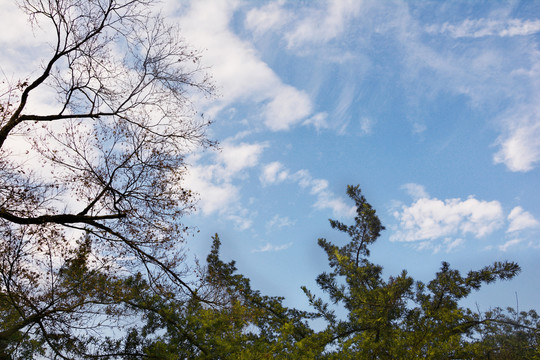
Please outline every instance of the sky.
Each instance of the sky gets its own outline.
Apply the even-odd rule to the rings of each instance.
[[[372,250],[371,260],[383,266],[385,276],[398,275],[405,268],[416,280],[429,281],[445,260],[464,273],[501,260],[517,261],[524,271],[511,281],[490,285],[471,295],[466,304],[485,311],[494,306],[540,309],[540,284],[537,277],[540,267],[540,1],[366,1],[354,0],[310,1],[167,0],[162,3],[164,16],[180,27],[186,42],[202,51],[202,59],[218,89],[215,98],[194,100],[198,109],[214,122],[207,133],[219,143],[219,150],[198,151],[186,157],[190,168],[183,184],[199,194],[198,211],[184,220],[201,231],[188,241],[189,252],[204,259],[210,248],[212,234],[219,233],[224,260],[236,260],[239,271],[251,279],[253,287],[268,295],[285,296],[287,305],[305,308],[308,302],[299,286],[316,289],[315,276],[328,269],[327,260],[316,240],[322,237],[342,246],[348,239],[329,227],[328,218],[352,224],[355,209],[345,193],[347,184],[359,185],[386,228]],[[26,59],[10,57],[18,33],[11,29],[0,36],[2,72],[7,73],[32,60],[30,54],[37,45],[29,41]]]
[[[348,239],[328,226],[329,217],[351,224],[354,208],[345,193],[347,184],[359,185],[387,228],[372,250],[372,260],[384,266],[386,277],[407,269],[414,278],[429,282],[444,260],[464,273],[499,260],[517,261],[524,271],[513,281],[492,285],[471,296],[469,303],[486,310],[491,306],[539,308],[540,286],[538,281],[540,246],[540,2],[401,1],[167,1],[164,9],[181,28],[186,41],[203,50],[203,59],[219,88],[219,96],[203,106],[203,111],[214,121],[209,134],[220,142],[220,150],[194,154],[189,158],[190,170],[186,183],[200,194],[199,211],[188,219],[201,230],[189,245],[203,257],[215,232],[220,234],[224,259],[236,259],[239,271],[252,279],[253,285],[268,294],[285,296],[290,305],[302,307],[307,303],[299,286],[316,287],[314,278],[328,268],[325,255],[316,242],[321,236],[342,245]]]

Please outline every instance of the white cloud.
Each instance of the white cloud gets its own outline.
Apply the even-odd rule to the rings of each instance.
[[[459,198],[455,199],[440,200],[435,198],[421,198],[417,200],[410,206],[402,206],[401,211],[394,212],[394,216],[399,220],[399,228],[391,237],[391,241],[408,241],[431,240],[456,236],[463,236],[469,233],[479,238],[487,235],[500,228],[503,222],[503,214],[501,204],[497,201],[485,201],[477,200],[473,196],[463,201]]]
[[[225,215],[225,219],[232,221],[236,229],[241,231],[249,229],[253,223],[252,218],[255,214],[254,213],[250,213],[248,209],[238,207],[231,211],[227,211]]]
[[[493,157],[495,163],[504,163],[512,172],[526,172],[532,170],[537,163],[540,162],[540,113],[533,113],[529,121],[520,121],[520,119],[506,119],[508,125],[504,135],[499,140],[500,149]]]
[[[225,164],[228,174],[234,174],[246,168],[253,167],[257,164],[260,156],[262,152],[267,145],[264,143],[256,143],[250,144],[246,143],[242,143],[238,145],[234,145],[230,143],[223,143],[221,152],[218,155],[218,160],[224,164]]]
[[[494,163],[504,163],[509,170],[516,172],[526,172],[532,170],[540,161],[540,52],[537,48],[529,54],[521,54],[533,64],[529,68],[526,66],[517,68],[510,73],[515,84],[508,85],[521,91],[509,94],[516,99],[516,103],[505,111],[498,119],[501,127],[502,133],[496,143],[499,147],[499,151],[494,156]]]
[[[199,194],[198,207],[204,215],[210,215],[217,212],[234,223],[238,229],[245,230],[251,226],[254,213],[246,210],[240,203],[240,187],[234,184],[234,179],[242,177],[245,171],[258,165],[261,154],[266,147],[266,143],[246,143],[234,144],[229,140],[225,140],[221,153],[212,153],[210,164],[202,164],[200,155],[192,156],[187,160],[191,165],[184,181],[185,186]]]
[[[449,252],[461,246],[466,240],[460,237],[470,234],[478,238],[486,236],[501,228],[505,222],[501,204],[497,201],[488,201],[478,200],[471,196],[465,200],[457,199],[440,200],[436,198],[431,198],[422,185],[410,183],[402,186],[415,201],[409,206],[396,202],[393,208],[393,215],[399,222],[390,238],[393,241],[417,242],[416,247],[420,249],[432,249],[435,253],[443,249]],[[515,206],[506,218],[510,222],[506,232],[510,233],[526,229],[540,227],[540,222],[520,206]],[[503,251],[516,244],[521,240],[511,240],[498,247]]]
[[[350,120],[351,119],[347,116],[351,106],[354,102],[356,94],[356,86],[355,82],[347,82],[343,87],[339,95],[338,102],[334,111],[332,115],[333,122],[338,126],[338,134],[343,135],[345,134]]]
[[[456,249],[460,247],[464,244],[465,240],[461,238],[454,239],[452,238],[445,238],[442,242],[434,243],[430,241],[422,241],[417,244],[416,247],[419,250],[432,250],[432,254],[436,254],[442,251],[449,253]]]
[[[424,124],[420,122],[416,121],[414,121],[412,125],[413,125],[413,129],[412,130],[413,134],[421,134],[427,130],[427,126]]]
[[[291,220],[287,217],[281,217],[278,215],[276,215],[269,220],[266,224],[267,229],[271,230],[276,229],[281,229],[281,228],[293,226],[296,222]]]
[[[252,253],[263,252],[273,252],[282,251],[287,249],[293,244],[291,243],[293,242],[282,245],[277,246],[269,243],[257,249],[253,249],[252,252]]]
[[[326,191],[328,187],[328,181],[323,179],[312,179],[310,182],[311,190],[311,194],[319,194]]]
[[[499,250],[504,251],[506,251],[511,247],[515,246],[521,242],[521,239],[513,239],[506,242],[502,245],[498,246]]]
[[[291,126],[296,124],[311,114],[312,110],[312,104],[308,95],[304,92],[296,89],[290,86],[282,86],[278,92],[266,107],[265,122],[268,128],[274,131],[284,130],[288,130]]]
[[[327,121],[328,115],[326,112],[322,112],[316,114],[303,122],[303,125],[313,125],[317,131],[322,130],[320,129],[325,129],[329,128],[328,122]]]
[[[290,173],[289,169],[285,169],[281,163],[277,162],[273,162],[264,166],[259,179],[263,185],[267,185],[276,184],[288,180],[296,183],[302,188],[309,189],[310,194],[316,197],[314,207],[319,210],[330,209],[335,217],[353,217],[355,212],[355,207],[347,204],[343,198],[336,196],[333,192],[328,189],[328,181],[324,179],[314,179],[308,170],[302,169],[294,173]]]
[[[399,42],[405,69],[403,79],[420,92],[427,94],[449,91],[467,96],[473,105],[504,101],[510,103],[510,112],[515,113],[517,109],[514,103],[526,93],[525,106],[530,109],[528,120],[521,120],[509,115],[498,143],[501,149],[494,156],[495,163],[504,163],[511,171],[529,171],[540,162],[540,117],[534,107],[540,92],[538,71],[525,72],[540,62],[535,46],[516,45],[511,54],[503,47],[479,45],[469,46],[465,44],[456,53],[451,46],[441,50],[425,41],[426,30],[411,14],[406,4],[392,4],[393,11],[389,11],[390,5],[369,3],[351,0],[326,1],[320,6],[300,7],[296,13],[287,9],[282,1],[271,2],[247,12],[245,26],[255,32],[291,29],[285,36],[290,48],[307,44],[324,43],[343,35],[350,21],[361,16],[364,24],[360,29],[393,38]],[[312,114],[315,106],[306,92],[284,83],[270,67],[259,58],[252,44],[237,37],[229,28],[231,19],[242,3],[238,1],[197,0],[192,2],[185,16],[178,20],[188,41],[206,50],[202,59],[210,66],[219,88],[223,89],[223,98],[211,104],[205,112],[211,116],[236,102],[247,102],[261,108],[260,119],[271,131],[283,131],[300,124],[312,124],[318,129],[329,127],[325,116]],[[516,36],[536,33],[540,25],[540,20],[500,19],[475,19],[456,24],[431,25],[426,29],[431,35],[450,34],[456,38],[475,36]],[[349,120],[346,115],[356,91],[354,87],[357,82],[343,86],[336,109],[330,116],[340,132],[346,131]],[[413,133],[423,133],[428,127],[422,122],[413,122]],[[371,131],[371,125],[367,122],[361,126],[364,133]],[[359,40],[369,46],[369,35]],[[435,76],[425,76],[426,70]],[[527,88],[526,92],[514,90]]]
[[[531,43],[528,38],[515,38],[510,41],[499,41],[495,39],[472,42],[461,38],[479,38],[487,36],[502,37],[537,34],[540,30],[540,20],[529,20],[502,18],[468,20],[454,25],[450,24],[423,26],[421,22],[414,18],[407,6],[401,6],[400,19],[392,18],[379,28],[386,36],[395,36],[402,46],[404,63],[406,70],[404,74],[405,86],[409,86],[412,92],[418,92],[418,96],[427,96],[431,97],[439,92],[451,92],[466,96],[474,107],[491,109],[505,103],[506,110],[504,116],[486,120],[501,125],[502,132],[497,142],[500,148],[494,156],[495,163],[503,163],[512,171],[529,171],[540,163],[540,113],[538,106],[540,95],[540,54],[536,45]],[[413,121],[414,133],[423,133],[426,129],[426,124]],[[425,41],[426,33],[434,36],[431,43]],[[449,34],[453,39],[440,39],[441,34]],[[439,46],[447,42],[456,46]],[[427,71],[434,75],[426,76]]]
[[[431,33],[438,33],[447,34],[452,37],[457,38],[467,38],[465,37],[478,38],[488,36],[493,36],[506,37],[531,35],[540,31],[540,20],[505,19],[488,19],[483,18],[479,19],[468,19],[458,24],[454,25],[447,22],[441,25],[431,25],[426,30]]]
[[[266,32],[273,29],[281,27],[288,22],[291,17],[291,14],[285,10],[282,6],[284,2],[280,0],[266,4],[260,8],[254,8],[247,12],[245,23],[246,28],[251,30],[258,34]]]
[[[229,28],[229,23],[239,3],[238,1],[199,0],[192,2],[188,12],[177,22],[182,25],[182,30],[187,41],[205,49],[202,59],[210,68],[218,87],[223,90],[221,98],[208,104],[209,109],[205,112],[214,117],[219,111],[236,102],[244,102],[254,104],[263,108],[261,119],[268,128],[274,131],[287,130],[309,116],[313,108],[312,101],[306,93],[282,82],[270,67],[258,57],[252,44],[237,37]]]
[[[429,194],[426,191],[424,186],[418,184],[412,183],[408,183],[403,185],[402,184],[401,188],[406,190],[409,195],[415,200],[423,198],[429,198]]]
[[[314,205],[314,207],[320,210],[330,209],[335,217],[353,217],[355,213],[355,207],[347,204],[343,198],[335,195],[332,191],[328,190],[328,181],[324,179],[313,179],[309,171],[303,169],[293,174],[291,178],[298,182],[299,186],[303,188],[310,188],[310,194],[314,195],[317,199]]]
[[[289,174],[287,170],[283,170],[283,165],[279,162],[272,162],[272,163],[265,165],[261,174],[259,178],[263,185],[269,185],[278,183],[282,182],[288,178]]]
[[[324,191],[317,194],[317,200],[314,206],[318,209],[331,209],[335,217],[346,217],[350,218],[354,216],[355,212],[355,207],[348,204],[340,197],[338,197],[333,193],[329,191]]]
[[[32,71],[38,71],[38,75],[32,74],[39,77],[40,64],[46,57],[51,55],[47,41],[53,41],[56,37],[52,28],[46,21],[42,21],[41,27],[32,27],[27,16],[17,5],[17,1],[0,1],[0,22],[2,25],[2,30],[0,33],[0,47],[2,50],[0,53],[0,69],[9,79],[13,75],[16,79],[25,77],[30,75]]]
[[[522,207],[518,206],[513,208],[508,217],[510,224],[506,232],[513,232],[522,230],[530,228],[534,228],[540,226],[539,221],[534,218],[533,215],[526,211]]]
[[[361,135],[368,135],[372,133],[375,122],[375,121],[371,119],[366,117],[362,117],[360,120],[360,125]]]
[[[343,32],[348,22],[360,13],[363,2],[356,0],[335,0],[326,2],[326,8],[313,9],[302,19],[298,23],[294,29],[285,35],[289,48],[300,46],[306,43],[312,43],[316,42],[321,43],[327,42],[335,38]]]
[[[465,241],[464,239],[458,238],[456,239],[445,239],[444,243],[446,246],[446,251],[447,253],[461,246]]]
[[[184,180],[185,186],[199,194],[199,201],[198,206],[205,215],[209,215],[215,212],[224,211],[229,208],[231,205],[239,200],[239,189],[231,183],[217,178],[217,171],[218,167],[214,166],[210,166],[192,165],[187,175]]]

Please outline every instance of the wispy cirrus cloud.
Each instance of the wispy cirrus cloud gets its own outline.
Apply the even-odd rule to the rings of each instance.
[[[281,33],[286,41],[288,48],[296,48],[316,44],[323,44],[340,37],[346,30],[349,23],[360,14],[367,2],[354,0],[336,0],[320,2],[314,2],[305,7],[287,6],[287,2],[279,0],[249,10],[246,15],[245,27],[257,34],[272,31],[277,31]]]
[[[537,45],[525,38],[540,31],[540,19],[535,21],[511,19],[493,20],[480,19],[475,21],[468,20],[456,27],[446,26],[446,31],[450,31],[455,39],[455,44],[460,46],[460,53],[444,50],[436,49],[418,41],[416,46],[411,47],[411,53],[429,67],[437,72],[438,76],[447,79],[443,83],[445,87],[458,94],[463,94],[469,98],[474,108],[489,108],[498,102],[507,104],[499,114],[485,120],[500,130],[500,136],[494,141],[498,148],[493,157],[494,164],[503,164],[512,172],[526,172],[535,168],[540,162],[540,110],[537,103],[540,98],[540,52]],[[467,37],[478,39],[486,36],[505,37],[518,35],[522,37],[509,43],[499,38],[485,43],[480,40],[472,44],[462,39]]]
[[[446,34],[455,38],[477,38],[489,36],[509,37],[516,36],[525,36],[534,34],[540,31],[540,20],[529,20],[512,18],[508,19],[498,19],[481,18],[477,19],[467,19],[457,24],[453,24],[446,22],[429,26],[425,29],[430,33]]]
[[[503,244],[499,246],[498,247],[499,250],[505,252],[509,250],[511,248],[516,246],[521,243],[522,243],[522,240],[517,238],[516,239],[512,239],[507,241]]]
[[[291,247],[292,246],[292,242],[282,245],[275,245],[268,243],[258,248],[251,251],[252,253],[267,252],[276,252],[285,250]]]
[[[355,212],[355,207],[347,204],[344,199],[336,195],[330,190],[328,180],[313,178],[309,171],[304,169],[299,170],[293,173],[288,170],[279,162],[272,162],[262,167],[262,170],[259,178],[263,186],[274,185],[287,181],[296,183],[302,188],[308,190],[311,195],[315,196],[316,200],[313,207],[320,210],[329,209],[333,212],[334,216],[341,217],[353,217]]]
[[[540,162],[540,113],[538,107],[540,96],[540,53],[537,43],[531,39],[540,32],[540,20],[517,19],[501,16],[495,19],[469,19],[454,25],[448,23],[425,25],[411,14],[407,6],[401,6],[402,17],[386,22],[381,28],[384,35],[397,38],[402,46],[396,50],[403,55],[402,63],[405,68],[404,85],[417,94],[415,98],[430,96],[439,92],[463,95],[469,100],[468,106],[483,111],[505,104],[499,112],[485,119],[490,125],[499,129],[500,135],[496,141],[498,148],[493,158],[495,163],[503,164],[512,172],[526,172],[535,168]],[[421,124],[412,124],[423,132],[429,129],[429,123]],[[510,42],[507,37],[514,37]]]
[[[464,246],[465,240],[462,238],[446,238],[440,242],[435,243],[431,241],[420,241],[416,247],[419,250],[431,250],[433,254],[439,253],[439,252],[443,251],[446,253],[450,253]]]
[[[351,0],[335,0],[326,2],[324,7],[316,8],[312,8],[307,15],[296,22],[292,30],[287,33],[285,37],[290,48],[301,46],[307,43],[322,43],[327,42],[337,37],[343,33],[349,21],[359,14],[363,5],[363,1]]]
[[[281,228],[293,226],[293,225],[297,222],[292,220],[287,217],[282,217],[276,214],[270,220],[266,222],[266,228],[269,230],[281,229]]]
[[[540,33],[540,20],[516,18],[500,13],[493,17],[470,18],[452,23],[448,22],[425,24],[411,13],[410,6],[405,3],[394,4],[344,0],[312,4],[297,11],[285,2],[274,2],[251,10],[250,20],[248,28],[254,31],[271,31],[256,27],[255,19],[270,18],[271,29],[284,39],[290,49],[314,49],[333,40],[343,40],[348,26],[353,19],[362,19],[360,28],[363,35],[354,45],[354,49],[343,46],[339,50],[344,59],[349,52],[355,57],[362,55],[369,59],[369,53],[378,46],[370,39],[383,38],[388,43],[400,44],[392,51],[399,56],[398,65],[404,67],[404,76],[399,80],[416,95],[410,98],[431,97],[438,92],[449,93],[466,96],[473,107],[491,107],[495,104],[506,103],[506,117],[493,117],[486,120],[500,129],[500,135],[496,142],[498,148],[493,157],[495,163],[504,164],[510,171],[523,172],[530,171],[540,163],[540,118],[537,106],[540,95],[539,77],[540,57],[537,45],[526,38]],[[337,131],[344,132],[350,120],[347,116],[351,99],[357,98],[357,90],[345,83],[334,112],[330,112]],[[429,122],[412,121],[413,133],[424,133],[429,130]],[[275,130],[288,127],[289,121],[283,123],[267,123]],[[503,40],[513,36],[512,43]],[[493,37],[488,41],[482,41],[487,37]],[[443,47],[436,44],[449,44]],[[278,14],[283,17],[277,21]],[[295,119],[291,124],[299,123]]]
[[[254,8],[248,11],[246,15],[245,26],[256,34],[259,34],[282,27],[292,20],[293,14],[284,8],[283,6],[285,2],[283,0],[279,0],[264,5],[259,8]]]

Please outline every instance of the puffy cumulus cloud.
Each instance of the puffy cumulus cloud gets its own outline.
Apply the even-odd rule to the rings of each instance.
[[[231,176],[244,169],[256,166],[258,163],[259,158],[264,149],[268,145],[265,143],[252,143],[254,144],[243,143],[236,145],[228,143],[223,143],[221,152],[218,155],[218,160],[225,165],[225,169],[228,175]]]
[[[420,249],[430,249],[436,252],[443,250],[449,252],[461,246],[465,241],[464,237],[468,234],[480,238],[488,235],[508,224],[506,233],[515,233],[522,230],[540,227],[540,222],[530,213],[524,210],[521,206],[517,206],[512,209],[506,218],[506,224],[502,205],[497,201],[487,201],[479,200],[471,196],[464,201],[458,198],[442,200],[431,198],[423,186],[415,183],[410,183],[400,186],[415,200],[410,206],[396,201],[392,208],[393,214],[398,221],[398,225],[393,227],[394,232],[389,238],[394,241],[417,242],[416,247]],[[522,241],[513,239],[498,247],[500,251],[504,251]]]
[[[220,111],[235,103],[243,102],[254,104],[262,109],[261,119],[268,128],[273,131],[286,130],[299,123],[310,115],[313,107],[312,102],[308,95],[303,91],[284,83],[266,63],[259,58],[252,44],[239,38],[229,29],[229,24],[239,5],[239,1],[204,0],[190,1],[190,6],[177,21],[182,25],[182,31],[188,42],[205,49],[202,61],[209,66],[211,72],[219,89],[224,89],[219,100],[206,103],[208,108],[205,112],[211,116],[215,116]],[[251,15],[254,20],[256,15]]]
[[[308,95],[304,92],[296,89],[290,86],[283,86],[281,89],[267,105],[265,113],[265,123],[269,129],[274,131],[287,130],[293,125],[298,123],[303,119],[309,116],[312,111],[312,104]]]
[[[514,232],[526,229],[539,227],[540,225],[539,221],[534,218],[533,215],[526,211],[522,207],[518,206],[513,208],[508,217],[508,221],[510,221],[509,228],[508,226],[507,232]]]
[[[263,167],[262,172],[259,178],[263,185],[269,185],[278,183],[282,182],[288,178],[289,174],[288,170],[285,170],[282,164],[276,161],[268,164]]]
[[[533,115],[536,116],[528,121],[516,121],[512,124],[509,118],[507,121],[509,125],[505,133],[499,140],[500,149],[493,157],[495,163],[502,163],[506,165],[508,169],[514,172],[526,172],[532,170],[537,163],[540,162],[540,113]]]
[[[355,213],[355,207],[347,204],[344,199],[334,194],[329,188],[328,180],[313,178],[309,171],[304,169],[292,173],[279,162],[273,162],[263,166],[261,174],[259,178],[263,185],[273,185],[287,180],[298,184],[302,188],[308,190],[311,195],[315,196],[316,200],[313,206],[317,209],[322,210],[327,209],[331,210],[334,216],[339,217],[353,217]]]
[[[186,187],[199,194],[199,207],[204,215],[209,215],[215,212],[226,211],[233,204],[239,200],[239,189],[231,183],[222,179],[217,176],[218,166],[207,166],[193,165],[190,169],[184,180]]]
[[[254,253],[261,252],[276,252],[285,250],[291,247],[292,243],[293,242],[282,245],[273,245],[269,243],[267,243],[263,246],[257,249],[254,249],[250,252]]]
[[[500,228],[503,224],[504,219],[501,204],[497,201],[484,201],[478,200],[470,196],[467,200],[455,199],[440,200],[435,198],[421,198],[417,200],[410,206],[402,206],[401,210],[394,212],[394,216],[399,220],[398,230],[391,237],[391,241],[412,241],[433,240],[450,237],[463,236],[469,233],[479,238],[487,235]]]
[[[498,36],[502,37],[523,36],[534,34],[540,31],[540,20],[505,19],[489,19],[481,18],[479,19],[467,19],[458,24],[451,24],[447,22],[440,25],[432,25],[427,28],[428,33],[436,33],[447,34],[452,37],[457,38],[478,38],[488,36]]]

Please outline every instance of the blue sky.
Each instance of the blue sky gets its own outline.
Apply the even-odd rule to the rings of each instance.
[[[214,232],[221,234],[224,258],[237,260],[240,271],[252,279],[254,286],[269,294],[286,296],[290,305],[305,306],[306,302],[299,288],[302,284],[313,288],[316,275],[328,268],[323,252],[317,246],[316,239],[323,236],[342,245],[347,239],[329,228],[328,217],[351,222],[352,204],[345,196],[346,184],[359,184],[387,228],[371,253],[374,261],[383,265],[388,276],[405,268],[417,279],[430,280],[444,259],[463,272],[500,260],[516,260],[524,270],[516,280],[489,287],[471,297],[470,304],[478,303],[484,311],[491,306],[515,306],[517,293],[520,309],[536,307],[540,292],[538,280],[540,247],[540,172],[540,2],[503,2],[289,1],[170,1],[166,2],[166,10],[181,27],[187,41],[204,50],[203,59],[213,75],[221,95],[200,105],[215,122],[209,134],[221,142],[221,151],[200,153],[190,156],[191,171],[185,182],[200,193],[199,211],[187,220],[201,231],[189,244],[203,258]]]
[[[416,279],[429,281],[444,260],[464,272],[501,260],[517,261],[524,270],[515,280],[487,287],[471,296],[468,304],[486,310],[492,306],[516,306],[516,293],[520,309],[539,308],[540,202],[540,1],[350,1],[344,0],[322,1],[165,0],[162,5],[168,20],[179,25],[186,41],[202,51],[204,61],[218,89],[216,98],[193,98],[195,107],[214,122],[208,135],[220,142],[220,150],[199,152],[188,155],[189,171],[183,184],[199,193],[198,211],[184,220],[201,231],[187,242],[191,253],[204,258],[209,250],[213,233],[221,235],[223,258],[236,260],[240,272],[252,279],[253,286],[267,294],[286,296],[288,305],[304,307],[308,304],[299,286],[316,287],[314,278],[327,268],[327,261],[316,240],[321,236],[341,245],[348,239],[329,228],[328,218],[352,222],[352,204],[345,196],[346,184],[359,185],[387,228],[372,249],[372,260],[384,266],[387,277],[406,269]],[[26,26],[25,19],[10,15],[0,37],[0,62],[4,74],[16,74],[39,63],[34,53],[44,51],[40,40],[16,30]],[[1,2],[0,14],[11,14],[15,11],[11,2]]]

